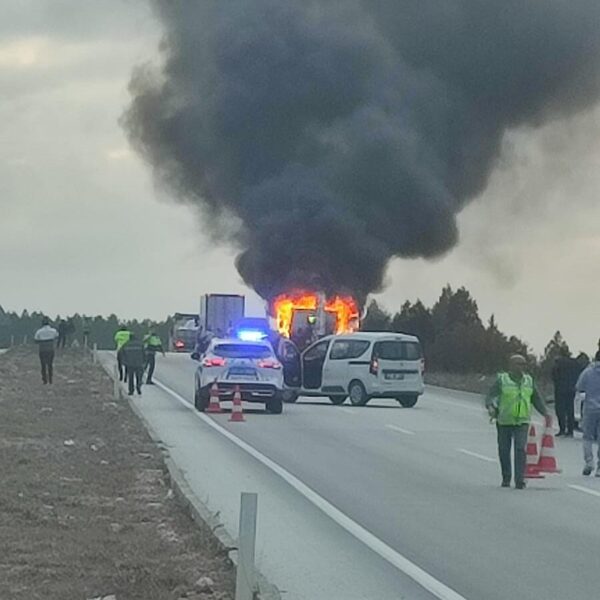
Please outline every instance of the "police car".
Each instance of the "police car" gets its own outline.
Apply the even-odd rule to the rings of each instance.
[[[282,412],[284,385],[283,366],[276,356],[269,340],[241,335],[240,337],[224,339],[213,338],[204,354],[199,358],[200,364],[195,375],[195,408],[203,412],[208,407],[211,387],[216,382],[218,386],[220,400],[232,400],[235,389],[239,387],[242,399],[247,402],[264,403],[268,412],[278,414]]]

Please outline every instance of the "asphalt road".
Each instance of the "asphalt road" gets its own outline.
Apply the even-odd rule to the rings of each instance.
[[[374,401],[366,407],[334,406],[325,400],[301,399],[296,405],[286,405],[282,416],[264,414],[258,405],[246,405],[246,423],[229,423],[225,414],[214,417],[219,424],[288,471],[364,529],[468,600],[553,599],[589,600],[598,596],[598,563],[600,555],[600,480],[581,477],[580,440],[558,440],[557,454],[562,474],[531,482],[527,490],[499,489],[499,471],[495,458],[495,429],[489,424],[476,396],[436,388],[428,390],[414,409],[403,409],[394,401]],[[194,364],[186,355],[170,355],[157,361],[157,380],[192,402]],[[200,421],[194,427],[206,427]]]

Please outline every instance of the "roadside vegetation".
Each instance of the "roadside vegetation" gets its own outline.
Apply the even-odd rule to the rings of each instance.
[[[562,349],[570,349],[558,330],[550,341],[541,356],[536,356],[526,342],[515,335],[507,334],[500,330],[493,314],[485,324],[479,314],[477,303],[468,290],[464,287],[454,290],[448,285],[443,289],[439,298],[432,307],[426,307],[419,299],[415,303],[405,302],[397,313],[391,314],[382,309],[376,301],[372,301],[367,309],[362,328],[371,331],[394,331],[417,335],[422,343],[426,360],[426,380],[431,384],[480,393],[488,389],[494,373],[504,368],[510,355],[517,353],[527,356],[532,371],[537,377],[542,388],[549,389],[550,373],[555,360]]]

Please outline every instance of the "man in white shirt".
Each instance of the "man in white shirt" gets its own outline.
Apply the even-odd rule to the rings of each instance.
[[[53,364],[56,341],[59,335],[57,330],[52,327],[48,318],[44,317],[42,321],[42,327],[36,331],[34,339],[38,345],[41,367],[41,371],[43,384],[52,384],[53,376]]]

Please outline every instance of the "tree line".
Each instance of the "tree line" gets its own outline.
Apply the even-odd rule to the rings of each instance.
[[[388,313],[374,300],[369,304],[361,328],[366,331],[392,331],[418,335],[424,349],[428,370],[453,373],[493,373],[505,366],[510,354],[518,353],[527,356],[532,368],[536,373],[548,376],[556,358],[562,352],[570,353],[567,343],[558,330],[546,347],[542,356],[538,358],[523,340],[514,335],[508,335],[500,331],[493,314],[486,324],[482,322],[476,302],[467,289],[462,287],[455,290],[449,285],[444,287],[439,298],[432,307],[427,307],[419,300],[413,303],[406,301],[395,314]],[[138,335],[144,335],[152,330],[159,334],[166,348],[173,321],[170,317],[160,322],[147,319],[122,321],[114,314],[107,317],[76,314],[65,318],[69,325],[69,342],[77,341],[83,343],[83,329],[89,329],[90,344],[97,343],[99,349],[112,349],[114,345],[114,334],[121,323]],[[7,347],[12,343],[21,344],[26,339],[30,342],[44,315],[39,312],[5,312],[0,305],[0,347]],[[52,321],[56,327],[62,317],[58,315]]]
[[[124,324],[133,332],[142,337],[151,331],[158,333],[166,348],[172,324],[172,319],[168,318],[163,321],[155,321],[148,319],[140,320],[120,320],[114,313],[107,317],[101,316],[90,316],[76,314],[69,316],[58,315],[51,319],[53,326],[57,327],[61,319],[65,320],[68,326],[68,343],[77,342],[82,345],[84,330],[89,330],[89,344],[97,343],[99,349],[114,349],[114,334],[120,325]],[[0,306],[0,348],[32,341],[36,330],[41,326],[42,317],[48,316],[36,311],[30,313],[26,310],[19,314],[15,312],[5,312]]]
[[[546,347],[541,357],[536,357],[526,342],[514,335],[508,335],[500,331],[493,314],[486,324],[482,322],[476,301],[464,286],[454,290],[448,284],[432,307],[427,307],[419,300],[413,303],[406,301],[395,314],[388,313],[374,300],[369,304],[361,328],[367,331],[388,331],[401,332],[418,336],[422,342],[428,370],[455,373],[493,373],[505,367],[509,356],[516,353],[522,354],[528,358],[531,368],[537,373],[548,376],[556,358],[561,352],[570,353],[568,345],[558,330]]]

